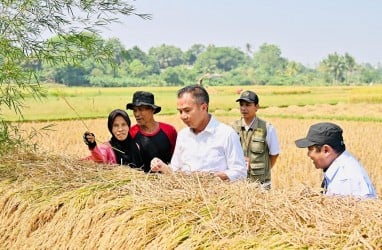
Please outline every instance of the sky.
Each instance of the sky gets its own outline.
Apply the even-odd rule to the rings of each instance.
[[[152,14],[152,20],[144,20],[136,16],[128,16],[121,19],[122,23],[110,25],[108,30],[104,31],[103,38],[118,38],[127,49],[137,46],[147,52],[149,48],[159,46],[163,44],[176,46],[185,51],[195,44],[235,47],[245,51],[246,44],[250,44],[254,53],[264,43],[277,45],[280,49],[283,57],[306,65],[314,67],[329,54],[336,52],[342,55],[348,53],[359,63],[369,63],[376,65],[382,62],[382,1],[375,0],[254,0],[137,0],[131,2],[137,12]]]

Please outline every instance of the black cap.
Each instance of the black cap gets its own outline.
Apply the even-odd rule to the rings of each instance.
[[[132,103],[128,103],[126,106],[126,109],[132,109],[136,106],[149,106],[153,108],[154,110],[154,114],[158,113],[161,111],[161,107],[154,104],[154,96],[152,93],[148,92],[140,91],[138,91],[134,93]]]
[[[296,146],[300,148],[304,148],[315,145],[319,145],[321,146],[325,144],[332,146],[344,145],[344,142],[342,134],[343,130],[337,125],[332,123],[324,122],[322,123],[318,123],[311,126],[306,137],[295,141]]]
[[[259,100],[257,95],[256,93],[252,91],[246,90],[241,93],[240,98],[236,100],[236,102],[241,101],[252,102],[256,104],[258,104]]]

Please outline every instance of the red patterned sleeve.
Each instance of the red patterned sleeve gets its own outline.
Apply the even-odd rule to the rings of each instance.
[[[171,155],[173,154],[175,147],[177,136],[177,132],[175,128],[171,125],[170,124],[162,123],[160,122],[159,124],[162,131],[166,134],[169,139],[171,146]]]

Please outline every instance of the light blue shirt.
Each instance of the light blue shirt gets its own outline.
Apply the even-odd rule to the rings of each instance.
[[[194,172],[192,171],[211,172],[224,172],[228,177],[232,181],[240,179],[246,179],[247,175],[247,170],[245,164],[244,156],[239,137],[235,131],[229,126],[218,121],[211,116],[209,123],[203,131],[197,134],[196,134],[189,128],[183,128],[178,134],[175,149],[171,161],[170,167],[175,171]]]
[[[345,151],[335,159],[325,173],[324,176],[327,182],[327,188],[326,195],[338,195],[347,196],[349,195],[362,198],[377,198],[377,194],[365,169],[354,156],[347,151]]]

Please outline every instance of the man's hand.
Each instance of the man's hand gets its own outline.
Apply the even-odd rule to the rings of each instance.
[[[250,169],[250,158],[249,157],[245,157],[245,162],[248,172]]]
[[[215,176],[219,178],[224,181],[229,180],[229,179],[226,173],[222,172],[215,172],[214,175]]]

